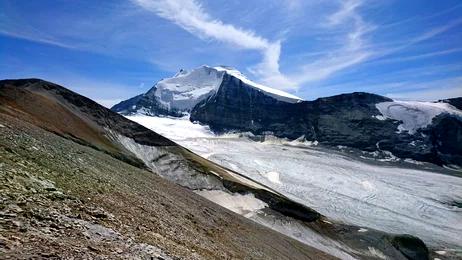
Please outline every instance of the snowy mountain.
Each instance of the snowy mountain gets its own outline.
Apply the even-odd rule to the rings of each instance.
[[[114,106],[111,110],[125,114],[169,115],[178,116],[191,111],[195,105],[216,93],[222,84],[225,75],[236,79],[238,84],[245,86],[247,88],[255,90],[267,96],[283,102],[296,103],[302,99],[288,93],[258,84],[248,79],[241,73],[233,68],[224,66],[210,67],[205,65],[190,71],[181,70],[171,78],[164,79],[155,84],[154,87],[144,94],[122,102]]]
[[[117,104],[111,109],[124,115],[165,115],[182,117],[186,114],[190,115],[190,120],[206,125],[214,132],[218,134],[229,132],[248,132],[261,137],[268,135],[294,140],[299,138],[329,146],[346,146],[369,152],[389,152],[398,157],[444,165],[462,166],[462,112],[460,108],[460,99],[450,99],[437,102],[395,101],[389,98],[369,93],[351,93],[322,98],[312,101],[305,101],[290,94],[263,86],[249,80],[238,71],[225,66],[215,67],[203,66],[191,71],[182,70],[173,77],[160,81],[148,92]]]

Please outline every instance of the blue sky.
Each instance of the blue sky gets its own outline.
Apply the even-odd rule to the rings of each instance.
[[[38,77],[61,84],[108,106],[117,102],[148,90],[158,80],[171,76],[181,68],[190,69],[204,64],[233,66],[255,81],[295,94],[306,99],[356,91],[366,91],[401,99],[435,100],[448,97],[462,96],[462,2],[458,0],[346,0],[342,1],[306,0],[115,0],[111,1],[23,0],[0,0],[0,78]]]

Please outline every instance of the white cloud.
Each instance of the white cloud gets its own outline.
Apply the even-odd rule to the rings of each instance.
[[[247,49],[265,50],[271,46],[271,43],[266,39],[255,35],[255,33],[251,31],[241,29],[229,24],[226,24],[219,20],[211,18],[197,1],[193,0],[160,0],[156,1],[150,0],[132,0],[137,4],[145,9],[150,11],[165,19],[170,20],[184,29],[197,36],[203,38],[211,38],[223,42],[232,44],[235,46]]]
[[[285,0],[283,1],[281,0],[284,7],[291,11],[295,11],[300,8],[303,4],[303,0]]]

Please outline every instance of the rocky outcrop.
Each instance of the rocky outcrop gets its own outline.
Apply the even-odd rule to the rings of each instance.
[[[229,75],[225,75],[222,83],[216,94],[196,105],[191,113],[191,120],[200,122],[209,125],[214,132],[224,132],[233,130],[244,131],[249,131],[257,134],[261,134],[265,131],[272,131],[279,135],[284,135],[296,138],[306,131],[298,125],[294,128],[288,128],[287,125],[292,123],[295,124],[300,123],[292,120],[300,116],[299,112],[293,104],[277,100],[264,94],[256,89],[250,88],[240,80]]]
[[[180,111],[172,109],[169,109],[162,105],[155,96],[147,94],[142,94],[121,102],[113,106],[111,110],[118,112],[125,115],[130,115],[140,113],[149,115],[153,116],[164,115],[174,116],[178,117],[184,114]]]
[[[429,128],[421,132],[428,134],[433,150],[433,154],[443,163],[447,164],[462,165],[462,118],[452,115],[442,114],[433,119],[433,124]]]
[[[456,97],[458,98],[453,98],[441,100],[438,102],[442,102],[447,103],[455,107],[460,110],[462,110],[462,97]]]
[[[428,249],[423,242],[419,239],[415,237],[408,235],[398,235],[400,236],[395,236],[392,241],[392,245],[404,254],[407,259],[412,260],[420,260],[429,259],[428,254],[429,254]]]

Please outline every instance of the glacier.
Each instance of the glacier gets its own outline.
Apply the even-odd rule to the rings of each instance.
[[[414,134],[418,129],[426,127],[432,123],[433,118],[440,114],[445,113],[462,117],[462,112],[448,103],[438,102],[405,101],[394,101],[392,102],[385,102],[377,103],[376,107],[382,115],[377,115],[376,118],[380,120],[390,119],[402,121],[402,122],[398,127],[398,132],[407,132],[410,134]]]
[[[434,250],[462,250],[462,209],[458,206],[462,199],[462,179],[460,173],[429,164],[403,160],[383,161],[360,157],[345,150],[350,149],[342,147],[337,150],[324,148],[312,143],[288,141],[275,138],[264,142],[254,142],[240,133],[232,133],[218,136],[212,133],[208,127],[190,122],[187,117],[179,118],[138,116],[128,116],[128,118],[172,139],[183,146],[208,159],[244,175],[275,190],[296,201],[316,210],[330,219],[343,223],[364,227],[357,232],[368,232],[368,228],[394,233],[405,233],[417,236],[427,243]],[[252,217],[258,222],[259,214]]]

